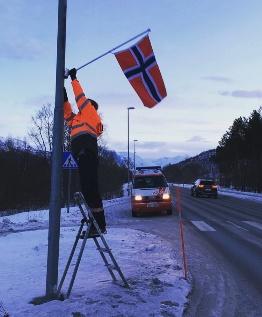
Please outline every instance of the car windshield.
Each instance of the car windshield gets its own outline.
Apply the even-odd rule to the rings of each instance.
[[[210,185],[215,185],[215,182],[214,181],[204,180],[199,182],[201,183],[199,184],[203,185],[207,185],[212,186]]]
[[[135,189],[144,188],[151,188],[166,187],[168,186],[166,181],[164,177],[162,176],[144,176],[140,177],[135,177],[134,182],[134,187]]]

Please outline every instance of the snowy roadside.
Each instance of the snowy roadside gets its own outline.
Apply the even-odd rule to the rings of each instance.
[[[183,272],[177,261],[171,244],[155,235],[131,229],[110,227],[106,236],[107,242],[112,249],[113,253],[130,285],[130,290],[112,283],[110,275],[106,269],[102,260],[96,249],[92,239],[88,240],[73,289],[70,298],[64,301],[53,301],[37,306],[28,303],[34,298],[44,294],[46,270],[48,210],[44,211],[27,212],[6,217],[0,219],[0,245],[1,255],[0,286],[0,299],[11,316],[17,317],[28,316],[76,317],[95,316],[181,316],[187,304],[191,286],[183,277]],[[61,276],[73,244],[78,228],[80,214],[77,207],[70,209],[69,215],[64,208],[61,214],[61,224],[59,276]],[[106,207],[114,206],[129,202],[125,197],[105,202]],[[108,208],[111,220],[114,216],[114,208]]]
[[[236,190],[222,187],[219,187],[218,190],[219,194],[222,195],[230,196],[235,197],[240,199],[251,200],[258,202],[262,202],[262,193],[243,192],[241,191]],[[190,188],[193,186],[190,184],[178,184],[174,183],[171,185],[186,188]]]
[[[253,201],[262,202],[262,193],[257,193],[247,192],[237,191],[237,190],[220,187],[219,189],[219,193],[222,195],[225,195],[234,197],[242,199],[253,200]]]
[[[36,230],[48,228],[48,220],[49,215],[48,210],[38,210],[36,211],[28,211],[19,213],[12,215],[0,217],[0,233],[15,232],[32,230]],[[76,226],[82,218],[78,207],[70,207],[68,214],[67,208],[61,208],[61,227],[70,226]],[[117,198],[110,200],[103,201],[104,208],[116,206],[127,203],[129,197],[124,197],[120,198]]]

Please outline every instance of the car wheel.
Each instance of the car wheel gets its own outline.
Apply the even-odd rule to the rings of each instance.
[[[172,215],[172,209],[168,209],[167,211],[167,215]]]

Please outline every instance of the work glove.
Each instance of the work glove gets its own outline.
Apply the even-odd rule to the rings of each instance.
[[[67,92],[66,91],[65,86],[64,89],[64,102],[67,102],[68,100]]]
[[[76,79],[76,75],[77,71],[75,68],[72,68],[71,71],[70,69],[68,73],[71,78],[72,81]]]

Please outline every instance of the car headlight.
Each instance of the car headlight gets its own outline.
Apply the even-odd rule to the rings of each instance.
[[[168,193],[164,193],[162,197],[164,200],[170,199],[170,194]]]
[[[143,200],[142,199],[142,196],[140,195],[135,195],[134,200],[139,201]]]

